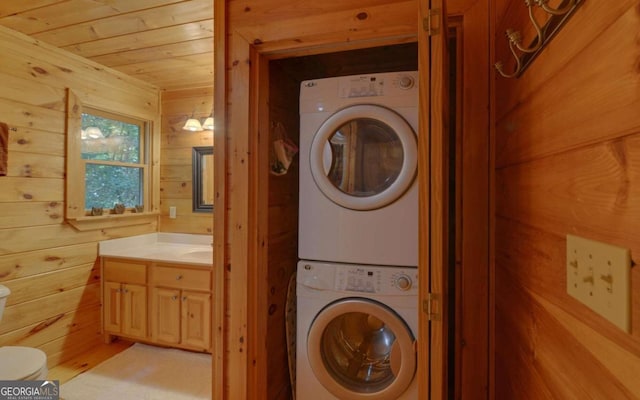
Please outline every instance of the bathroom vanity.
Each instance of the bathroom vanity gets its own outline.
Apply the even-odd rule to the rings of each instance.
[[[157,233],[100,242],[100,252],[102,275],[103,331],[107,342],[118,336],[132,340],[211,353],[211,273],[213,256],[210,236]]]

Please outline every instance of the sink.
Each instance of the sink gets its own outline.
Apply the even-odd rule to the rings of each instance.
[[[195,250],[186,252],[182,254],[182,258],[187,259],[213,262],[213,251],[212,249],[210,250]]]

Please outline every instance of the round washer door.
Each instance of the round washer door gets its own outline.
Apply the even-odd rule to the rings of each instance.
[[[356,210],[372,210],[388,205],[403,195],[410,186],[416,174],[417,162],[417,143],[414,131],[404,118],[390,109],[376,105],[356,105],[342,109],[331,116],[320,126],[313,139],[310,150],[310,168],[315,182],[324,195],[339,206]]]
[[[333,395],[342,400],[377,399],[384,400],[397,398],[410,386],[416,371],[416,353],[413,336],[409,328],[397,314],[385,305],[369,299],[357,298],[347,298],[332,303],[319,312],[311,325],[307,340],[307,354],[310,365],[318,381]]]

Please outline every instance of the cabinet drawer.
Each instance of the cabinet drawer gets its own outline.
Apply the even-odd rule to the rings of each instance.
[[[113,259],[104,259],[104,280],[107,281],[129,283],[146,284],[146,263],[127,260]]]
[[[184,289],[189,289],[209,291],[210,289],[210,271],[206,270],[198,270],[175,267],[154,266],[152,274],[151,283],[155,286],[161,286]]]

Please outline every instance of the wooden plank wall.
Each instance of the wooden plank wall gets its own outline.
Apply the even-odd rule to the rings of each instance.
[[[296,269],[298,257],[298,198],[299,158],[297,155],[287,173],[281,176],[269,175],[268,248],[268,308],[264,310],[268,313],[267,330],[267,400],[290,400],[292,390],[289,379],[286,334],[286,304],[289,279]],[[280,124],[288,138],[297,144],[299,139],[298,96],[293,94],[299,93],[299,83],[280,69],[273,67],[270,70],[270,115],[271,127],[269,137],[269,145],[279,137],[276,124]]]
[[[608,2],[587,0],[520,79],[496,78],[496,124],[495,128],[496,158],[496,312],[495,319],[496,399],[639,399],[640,392],[640,267],[632,268],[632,333],[625,333],[566,294],[566,234],[573,234],[631,249],[633,259],[640,260],[640,243],[638,236],[640,193],[640,77],[638,73],[638,28],[640,21],[637,1],[627,0]],[[503,34],[506,28],[523,29],[526,17],[521,0],[500,0],[494,14],[496,26],[495,48],[498,59],[506,59],[507,44]]]
[[[168,91],[162,93],[162,129],[160,181],[160,231],[164,232],[206,234],[213,234],[213,217],[211,213],[193,212],[192,201],[192,148],[196,146],[213,146],[213,131],[209,130],[198,132],[193,132],[182,130],[182,126],[191,115],[203,122],[212,112],[213,100],[213,87]],[[169,219],[169,206],[175,206],[177,210],[177,215],[175,219]]]
[[[100,333],[100,275],[96,260],[99,240],[155,232],[157,223],[79,232],[64,221],[66,88],[70,88],[86,105],[157,122],[159,114],[159,92],[157,88],[52,47],[5,28],[0,28],[0,47],[2,54],[0,65],[0,121],[9,125],[8,174],[0,178],[0,283],[12,289],[0,327],[0,345],[21,345],[41,348],[47,353],[49,368],[86,351],[102,341]]]

